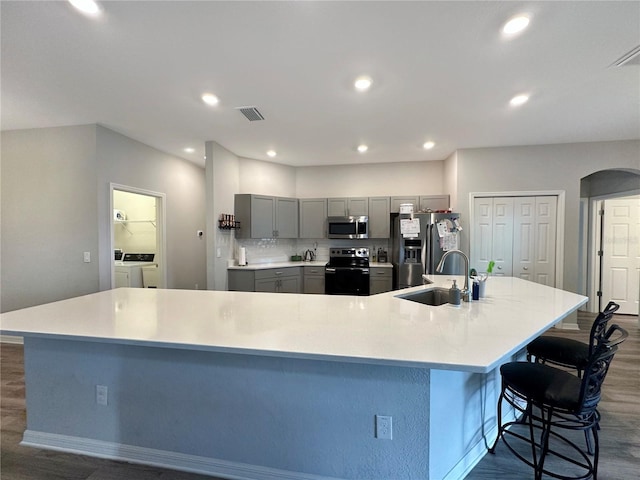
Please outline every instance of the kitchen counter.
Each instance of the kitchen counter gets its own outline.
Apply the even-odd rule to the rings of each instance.
[[[453,275],[432,276],[433,284],[365,297],[289,294],[151,289],[117,289],[2,314],[1,327],[4,334],[28,336],[32,335],[139,345],[314,359],[486,372],[587,301],[586,297],[511,277],[492,277],[487,282],[487,297],[455,307],[449,304],[433,307],[401,299],[396,296],[436,286],[449,288]],[[189,305],[189,315],[185,318],[185,305]],[[457,277],[460,287],[463,283],[462,277]]]
[[[317,261],[280,262],[249,264],[245,266],[233,265],[235,266],[229,266],[228,269],[237,270],[258,270],[278,268],[297,267],[303,267],[307,266],[318,267],[325,267],[329,260],[320,261],[316,260]],[[390,263],[370,262],[370,267],[382,267],[391,268],[394,266]]]
[[[586,297],[514,278],[489,278],[486,298],[457,307],[447,305],[432,307],[401,299],[397,295],[450,284],[449,275],[433,278],[434,284],[365,297],[148,289],[117,289],[2,314],[0,320],[1,333],[25,336],[25,371],[28,416],[23,444],[202,472],[221,477],[323,479],[395,478],[461,479],[485,453],[485,442],[492,442],[496,422],[494,406],[499,392],[499,364],[517,357],[528,342],[588,301]],[[393,415],[393,441],[376,439],[375,415]],[[96,405],[96,385],[108,386],[108,405]]]

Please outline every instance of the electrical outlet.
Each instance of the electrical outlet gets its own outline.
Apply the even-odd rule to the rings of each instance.
[[[106,406],[108,403],[108,387],[103,385],[96,385],[96,404]]]
[[[376,438],[381,439],[385,439],[392,440],[392,416],[375,415],[376,423]]]

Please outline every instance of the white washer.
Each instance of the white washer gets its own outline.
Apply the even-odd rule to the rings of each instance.
[[[115,261],[114,267],[115,279],[115,287],[130,287],[141,288],[145,287],[143,276],[143,268],[155,268],[157,277],[157,264],[153,263],[154,254],[133,254],[125,253],[120,261]],[[157,279],[154,286],[157,286]]]

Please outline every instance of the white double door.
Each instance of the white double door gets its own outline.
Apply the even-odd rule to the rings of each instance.
[[[476,197],[474,201],[473,236],[471,244],[471,255],[472,265],[480,272],[485,272],[491,259],[495,262],[493,275],[504,276],[513,276],[555,287],[556,261],[557,208],[557,196],[511,197]]]

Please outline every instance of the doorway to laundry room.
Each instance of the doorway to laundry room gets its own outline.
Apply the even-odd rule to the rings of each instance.
[[[113,215],[111,223],[111,235],[113,258],[112,277],[111,288],[126,287],[163,288],[166,284],[164,226],[164,194],[120,185],[111,185],[111,199]]]

